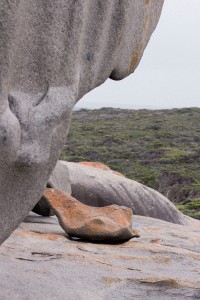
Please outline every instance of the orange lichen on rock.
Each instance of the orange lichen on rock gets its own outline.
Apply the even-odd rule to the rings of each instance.
[[[130,65],[128,69],[128,74],[132,73],[136,68],[140,60],[141,56],[141,54],[143,46],[142,44],[139,44],[134,51],[132,57]]]
[[[23,236],[28,236],[34,238],[44,239],[51,240],[53,241],[58,239],[64,236],[62,235],[64,234],[60,234],[46,233],[42,233],[30,231],[22,231],[16,230],[15,233],[16,235]]]
[[[115,171],[113,171],[111,170],[113,174],[117,175],[118,176],[125,177],[122,173]]]
[[[102,170],[111,172],[116,175],[119,176],[125,177],[122,173],[112,170],[106,165],[102,163],[98,162],[90,162],[85,161],[81,162],[78,162],[78,164],[81,164],[86,166],[95,168],[100,169]]]
[[[133,215],[131,209],[123,206],[113,205],[108,206],[104,207],[94,207],[86,205],[81,203],[76,199],[58,190],[50,189],[46,189],[44,195],[44,196],[51,206],[55,213],[58,218],[59,222],[61,226],[66,232],[66,233],[72,237],[77,237],[93,241],[119,242],[126,241],[134,237],[139,237],[138,232],[132,230],[132,223]]]
[[[82,161],[84,162],[79,162],[79,164],[86,165],[86,166],[95,168],[108,171],[109,170],[111,169],[106,165],[102,163],[98,162],[92,162]]]

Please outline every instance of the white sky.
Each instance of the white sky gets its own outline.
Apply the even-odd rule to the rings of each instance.
[[[159,23],[145,51],[142,59],[134,74],[121,81],[114,81],[109,79],[102,85],[85,96],[77,103],[77,107],[91,108],[110,107],[133,108],[153,108],[192,107],[200,107],[200,11],[200,0],[165,0],[163,9]]]

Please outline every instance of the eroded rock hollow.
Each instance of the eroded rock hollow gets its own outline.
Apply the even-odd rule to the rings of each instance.
[[[88,92],[101,84],[109,77],[115,80],[120,80],[132,73],[138,65],[148,41],[158,22],[164,0],[151,1],[125,0],[121,1],[111,0],[59,0],[55,1],[31,0],[1,0],[0,11],[0,244],[6,239],[25,217],[41,197],[45,186],[56,163],[68,131],[73,107],[78,100]]]

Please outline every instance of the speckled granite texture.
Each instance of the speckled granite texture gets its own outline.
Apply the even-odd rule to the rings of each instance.
[[[5,240],[18,225],[41,197],[43,190],[59,156],[61,148],[68,132],[73,106],[86,93],[101,84],[109,77],[116,80],[122,79],[132,73],[138,65],[148,41],[158,22],[164,0],[151,1],[143,0],[60,0],[54,1],[34,0],[1,0],[0,9],[0,243]]]

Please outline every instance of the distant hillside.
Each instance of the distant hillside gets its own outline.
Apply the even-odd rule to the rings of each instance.
[[[200,108],[189,108],[165,110],[133,110],[106,108],[95,110],[88,110],[84,109],[74,112],[71,128],[68,138],[61,156],[61,158],[69,161],[95,161],[104,163],[114,170],[122,173],[129,178],[136,180],[144,184],[157,190],[169,198],[172,202],[179,203],[178,207],[183,211],[196,218],[200,218]]]

